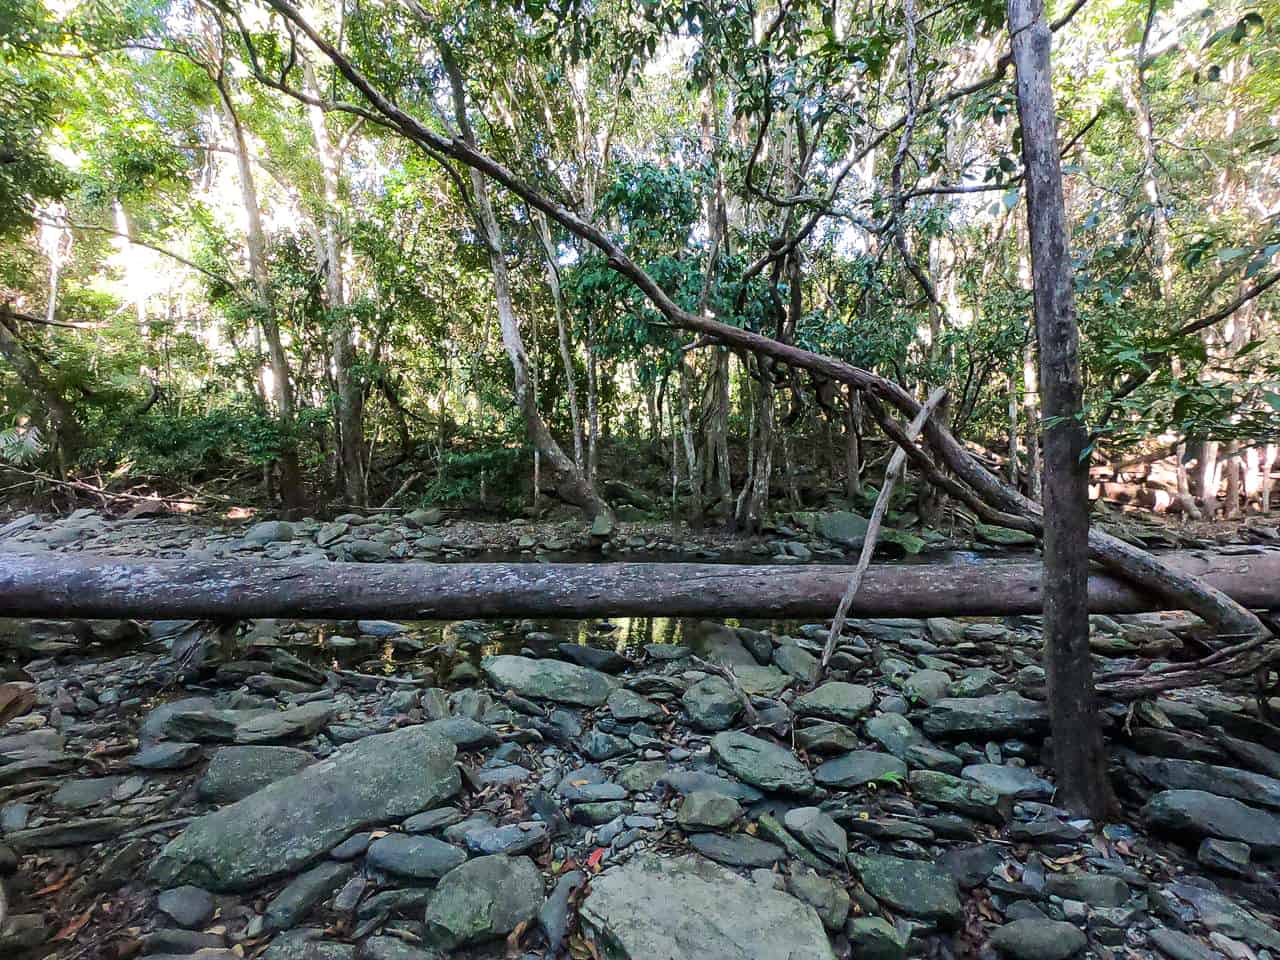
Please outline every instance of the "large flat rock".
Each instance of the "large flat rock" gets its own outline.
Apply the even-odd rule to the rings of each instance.
[[[1151,798],[1142,811],[1143,819],[1154,829],[1174,835],[1199,839],[1206,836],[1248,843],[1256,852],[1268,856],[1280,855],[1280,815],[1201,790],[1177,789],[1162,791]]]
[[[937,701],[925,711],[922,725],[927,735],[943,739],[997,739],[1016,736],[1027,737],[1046,732],[1048,728],[1048,711],[1045,704],[1025,698],[1014,692],[1009,692],[974,698],[945,698]]]
[[[738,960],[833,960],[835,956],[815,910],[788,894],[746,881],[722,868],[696,857],[660,858],[642,855],[593,879],[590,893],[582,905],[580,916],[604,949],[603,955],[630,960],[706,960],[723,957]]]
[[[484,658],[482,668],[492,683],[503,689],[510,689],[523,696],[580,706],[595,707],[602,706],[619,683],[613,678],[599,671],[557,660],[540,660],[514,655],[501,655]]]
[[[460,791],[460,776],[454,764],[456,747],[421,725],[366,738],[293,775],[270,784],[247,797],[193,822],[185,831],[166,846],[151,870],[152,881],[167,885],[187,883],[213,890],[241,890],[297,869],[321,855],[359,829],[404,818],[438,804]]]

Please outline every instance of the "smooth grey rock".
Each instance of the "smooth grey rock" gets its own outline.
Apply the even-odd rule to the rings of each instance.
[[[538,912],[538,921],[551,948],[552,955],[556,956],[563,946],[568,932],[569,910],[569,903],[575,892],[581,888],[588,878],[582,870],[573,870],[560,876],[553,891]]]
[[[1280,809],[1280,779],[1224,766],[1188,760],[1143,756],[1130,753],[1124,759],[1126,768],[1151,784],[1165,789],[1186,790],[1199,790],[1239,800],[1257,806]]]
[[[1126,883],[1118,877],[1096,874],[1074,873],[1049,875],[1044,888],[1048,894],[1058,896],[1064,899],[1081,901],[1096,907],[1117,907],[1122,905],[1128,900],[1130,892]]]
[[[735,799],[717,793],[706,791],[696,791],[685,796],[678,812],[677,821],[686,832],[695,832],[727,829],[741,817],[742,809]]]
[[[581,907],[580,916],[608,956],[626,960],[702,960],[731,957],[735,960],[834,960],[833,949],[813,908],[782,892],[750,883],[716,866],[688,857],[668,859],[642,855],[593,879],[591,889]]]
[[[217,749],[197,786],[197,795],[206,802],[227,803],[240,800],[276,781],[297,773],[314,762],[315,758],[305,751],[293,748],[273,746],[228,746]]]
[[[1167,790],[1155,795],[1142,810],[1143,819],[1154,829],[1197,840],[1205,836],[1247,843],[1257,852],[1270,856],[1280,854],[1280,816],[1235,800],[1196,790]]]
[[[497,855],[477,858],[457,867],[442,878],[426,910],[425,919],[427,936],[432,945],[450,949],[507,935],[521,923],[534,917],[543,901],[543,883],[537,868],[529,858]]]
[[[797,680],[807,682],[816,674],[819,664],[817,658],[794,643],[784,643],[774,650],[773,657],[773,664],[784,673]]]
[[[235,960],[236,954],[229,950],[224,950],[226,938],[221,934],[192,930],[168,928],[158,928],[142,936],[143,952],[150,957],[183,957],[189,960]],[[4,946],[4,939],[0,936],[0,946]]]
[[[744,709],[741,699],[729,684],[719,676],[711,675],[694,684],[682,695],[681,702],[691,724],[699,729],[709,731],[722,731],[732,726]]]
[[[768,867],[784,859],[786,853],[782,847],[745,834],[724,835],[712,833],[691,835],[689,842],[702,855],[719,863],[737,867]]]
[[[181,927],[191,929],[203,926],[212,916],[215,904],[212,895],[198,887],[186,885],[161,892],[157,899],[157,905],[160,911],[165,914]]]
[[[239,890],[294,870],[331,849],[349,835],[371,825],[400,819],[441,803],[458,792],[462,782],[454,763],[456,747],[419,727],[407,727],[394,732],[370,736],[289,777],[274,782],[246,798],[196,820],[164,848],[150,873],[154,883],[184,881],[218,890]]]
[[[665,786],[677,794],[684,795],[697,791],[709,791],[728,796],[745,803],[753,803],[763,798],[763,794],[753,787],[711,774],[695,771],[674,770],[661,774],[656,781],[656,785],[660,787]]]
[[[936,922],[950,929],[958,926],[963,918],[963,910],[958,896],[956,882],[946,871],[931,863],[885,856],[850,855],[849,860],[851,866],[869,893],[874,897],[896,911],[906,915]]]
[[[246,543],[263,545],[274,542],[286,542],[294,540],[294,527],[287,521],[265,521],[254,524],[245,534],[243,538]]]
[[[966,779],[973,780],[999,795],[1016,799],[1051,800],[1056,788],[1052,783],[1036,775],[1024,767],[989,763],[968,765],[962,769],[961,776]]]
[[[855,721],[868,711],[874,703],[875,697],[871,688],[861,685],[843,682],[828,682],[797,698],[792,707],[797,716],[811,716],[823,719],[851,723]]]
[[[109,840],[130,828],[136,826],[136,821],[123,817],[97,817],[56,822],[5,834],[5,844],[20,852],[44,849],[80,846]]]
[[[529,821],[524,823],[510,824],[498,827],[476,827],[465,832],[463,840],[470,853],[485,855],[503,854],[512,856],[526,852],[544,843],[548,836],[549,831],[546,823],[537,821]]]
[[[1251,853],[1250,847],[1244,843],[1206,837],[1201,843],[1197,851],[1197,861],[1204,866],[1222,873],[1239,876],[1248,876]]]
[[[278,934],[261,956],[259,960],[354,960],[355,946],[321,939],[325,931],[315,928],[300,928]],[[191,960],[201,960],[197,957]]]
[[[271,743],[283,740],[305,738],[321,730],[333,719],[336,709],[332,702],[318,701],[280,711],[276,711],[248,718],[236,723],[234,731],[234,741],[238,744],[254,745]]]
[[[1233,939],[1243,940],[1256,947],[1268,949],[1274,953],[1280,951],[1280,932],[1271,925],[1260,920],[1249,911],[1231,899],[1215,891],[1184,883],[1174,883],[1167,888],[1194,906],[1199,920],[1207,929]]]
[[[1005,820],[1010,802],[985,786],[936,771],[917,770],[909,774],[908,781],[914,798],[946,810],[952,811],[992,823],[1001,824]]]
[[[712,750],[720,764],[740,779],[763,790],[788,793],[805,796],[813,792],[814,786],[812,775],[794,754],[782,747],[737,731],[728,731],[717,734],[712,740]]]
[[[617,681],[605,673],[557,660],[535,660],[521,656],[502,655],[484,658],[482,670],[497,687],[511,690],[523,696],[588,707],[602,706],[617,686]]]
[[[142,748],[128,760],[130,765],[138,769],[155,770],[167,770],[184,769],[197,763],[202,755],[202,747],[197,743],[161,742]]]
[[[266,929],[279,930],[292,928],[304,919],[313,906],[331,896],[353,875],[354,868],[353,864],[330,861],[325,861],[299,874],[272,899],[265,913]]]
[[[904,716],[891,713],[885,713],[867,720],[864,727],[867,737],[879,744],[888,752],[898,758],[905,760],[910,749],[918,745],[928,745],[928,741],[923,736]]]
[[[1048,731],[1048,712],[1045,704],[1027,699],[1014,692],[972,698],[946,698],[936,701],[925,711],[922,725],[925,733],[932,737],[955,739],[996,740],[1015,736],[1023,738]]]
[[[1148,931],[1147,937],[1161,952],[1173,960],[1223,960],[1222,955],[1211,949],[1199,939],[1180,932],[1161,927]]]
[[[455,846],[430,837],[399,834],[389,834],[371,842],[365,858],[370,866],[388,873],[419,879],[437,879],[466,860],[466,853]]]
[[[814,908],[825,928],[832,931],[842,929],[850,909],[852,899],[841,884],[802,866],[795,866],[787,880],[787,889],[798,899]],[[770,873],[770,877],[777,876]]]
[[[497,746],[502,742],[497,734],[489,727],[474,719],[459,716],[446,718],[429,722],[425,726],[427,730],[454,744],[460,751],[472,751]]]
[[[859,960],[905,960],[907,954],[906,938],[897,931],[892,924],[880,917],[855,917],[850,919],[846,929],[846,934],[853,949],[851,954]]]
[[[902,692],[912,704],[931,704],[946,697],[951,680],[948,674],[940,670],[926,669],[911,674],[902,682]]]
[[[854,751],[824,762],[814,772],[815,781],[824,786],[845,789],[850,789],[872,782],[905,782],[907,775],[907,766],[899,759],[891,755],[874,751]]]
[[[1004,855],[1000,848],[990,844],[981,844],[948,850],[938,861],[941,866],[955,878],[960,888],[966,890],[982,884],[989,878],[993,870],[1003,862]]]
[[[613,717],[621,722],[645,721],[661,719],[664,715],[662,709],[655,703],[636,693],[625,688],[618,688],[609,695],[606,704]]]
[[[832,511],[816,515],[814,529],[818,535],[831,542],[850,549],[859,549],[863,544],[869,524],[868,520],[860,515],[849,511]]]
[[[71,810],[81,810],[93,806],[110,798],[112,794],[124,781],[123,777],[108,777],[69,780],[64,782],[53,795],[52,802],[55,806]]]
[[[1066,960],[1083,949],[1087,942],[1086,935],[1071,923],[1050,920],[1024,919],[1003,925],[992,933],[990,942],[997,951],[1013,960]]]
[[[807,846],[820,856],[832,863],[842,864],[848,852],[848,838],[844,830],[827,814],[817,807],[802,807],[788,810],[783,817],[783,822],[788,831],[797,836]]]
[[[859,744],[858,737],[852,728],[838,722],[818,720],[796,728],[794,732],[797,745],[808,752],[823,754],[846,754],[856,750]]]

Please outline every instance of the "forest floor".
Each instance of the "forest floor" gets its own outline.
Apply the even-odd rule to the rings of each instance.
[[[182,675],[172,656],[213,628],[196,622],[0,622],[0,790],[0,865],[11,915],[0,936],[0,957],[118,960],[139,956],[303,960],[427,960],[431,958],[868,958],[990,956],[1051,960],[1072,956],[1261,960],[1279,957],[1280,735],[1247,691],[1200,688],[1105,712],[1119,809],[1107,824],[1077,819],[1052,804],[1037,618],[850,621],[824,685],[802,694],[826,633],[824,624],[711,622],[672,619],[426,623],[253,621]],[[88,513],[35,521],[0,538],[0,548],[160,556],[255,556],[296,560],[598,555],[846,558],[853,547],[827,539],[841,524],[786,522],[749,543],[651,526],[620,524],[606,553],[583,524],[475,524],[428,515],[288,524],[179,518],[116,520]],[[1155,615],[1093,618],[1093,647],[1103,667],[1177,653],[1193,618]],[[1273,525],[1201,529],[1196,540],[1271,541]],[[732,687],[695,658],[720,661],[750,695],[751,716]],[[934,547],[996,551],[959,536]]]

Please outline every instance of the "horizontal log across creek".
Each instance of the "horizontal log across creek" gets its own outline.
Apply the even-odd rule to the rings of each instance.
[[[316,618],[464,619],[504,617],[682,616],[776,618],[830,618],[847,583],[851,567],[840,565],[746,565],[674,563],[287,563],[237,559],[209,561],[104,558],[85,554],[0,552],[0,616],[165,619]],[[991,561],[956,564],[883,564],[870,567],[849,613],[867,618],[1033,614],[1041,612],[1041,564],[1036,562]],[[1177,567],[1200,576],[1249,608],[1280,608],[1280,550],[1181,553],[1166,558]],[[1100,570],[1090,578],[1090,610],[1101,613],[1142,612],[1168,605]]]

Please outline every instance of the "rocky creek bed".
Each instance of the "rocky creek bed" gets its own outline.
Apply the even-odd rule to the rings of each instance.
[[[575,956],[643,960],[981,956],[1044,960],[1076,956],[1243,960],[1279,959],[1280,735],[1248,694],[1198,688],[1108,713],[1113,779],[1122,807],[1108,824],[1078,820],[1054,806],[1035,618],[1005,620],[851,621],[823,684],[807,684],[826,631],[823,624],[466,622],[449,624],[255,622],[202,646],[211,624],[20,622],[1,629],[10,678],[0,704],[0,870],[9,900],[0,957],[369,960]],[[1171,654],[1197,625],[1181,616],[1094,617],[1093,649],[1108,660]],[[319,526],[293,528],[287,541],[222,531],[182,545],[175,523],[150,549],[313,550]],[[59,546],[55,523],[27,527],[23,547],[107,549],[120,525],[102,521]],[[751,713],[727,681],[704,665],[725,665],[750,697]]]

